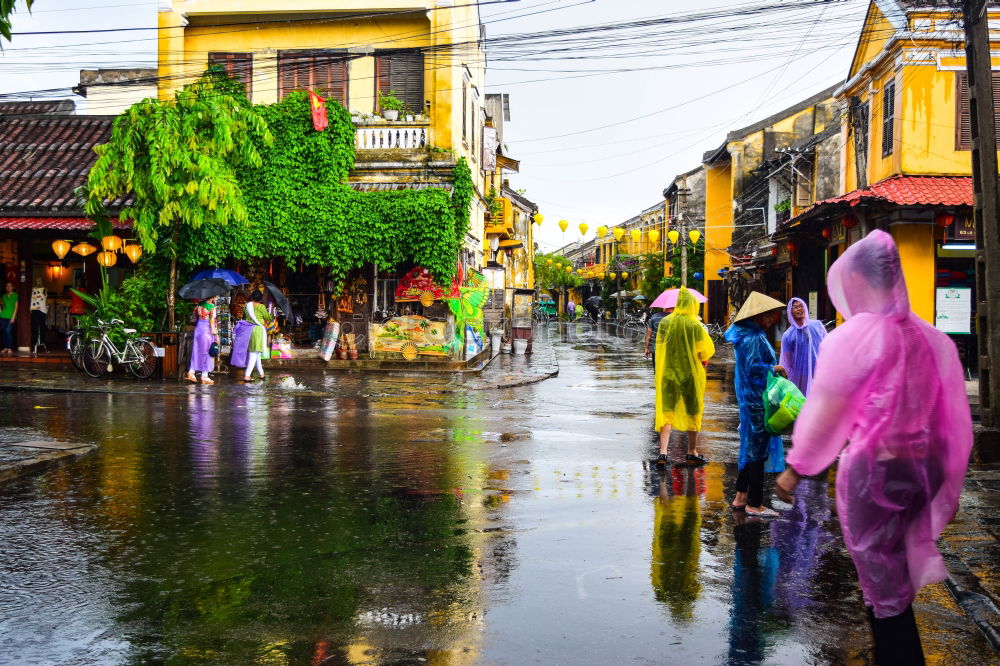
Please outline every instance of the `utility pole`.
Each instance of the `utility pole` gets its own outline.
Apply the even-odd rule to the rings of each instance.
[[[678,189],[679,205],[679,232],[680,236],[678,245],[681,252],[681,286],[687,287],[687,234],[685,212],[686,214],[686,199],[690,191],[687,187],[687,177],[684,175],[681,188]]]
[[[976,433],[976,448],[982,458],[993,459],[1000,453],[1000,325],[989,325],[1000,320],[1000,219],[998,215],[998,168],[989,30],[985,0],[962,0],[970,110],[974,199],[974,219],[976,234],[976,296],[977,302],[976,323],[979,363],[980,414],[983,430]]]

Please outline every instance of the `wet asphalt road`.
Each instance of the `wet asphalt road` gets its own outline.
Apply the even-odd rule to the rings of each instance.
[[[772,522],[743,521],[728,511],[738,446],[730,364],[711,365],[703,451],[712,462],[701,468],[650,469],[653,454],[651,369],[637,343],[624,343],[583,325],[550,329],[560,362],[560,376],[529,387],[462,394],[432,394],[421,388],[435,380],[303,375],[301,393],[257,386],[222,399],[203,386],[178,395],[0,394],[0,424],[3,438],[50,438],[99,443],[100,450],[77,464],[0,488],[0,663],[435,664],[869,663],[869,640],[853,569],[838,533],[831,487],[824,478],[803,483],[796,508]],[[929,663],[995,663],[996,655],[939,584],[924,589],[915,606]]]

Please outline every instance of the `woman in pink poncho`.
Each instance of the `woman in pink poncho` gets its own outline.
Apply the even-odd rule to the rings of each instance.
[[[797,420],[787,461],[789,468],[777,480],[777,495],[787,501],[800,476],[820,474],[840,456],[836,485],[837,508],[845,542],[855,564],[872,625],[876,664],[923,664],[923,654],[911,605],[917,591],[924,585],[942,580],[948,575],[935,541],[956,512],[972,442],[972,426],[961,366],[953,341],[911,313],[897,249],[889,234],[877,230],[849,248],[828,272],[828,287],[831,300],[846,321],[822,342],[809,397]]]

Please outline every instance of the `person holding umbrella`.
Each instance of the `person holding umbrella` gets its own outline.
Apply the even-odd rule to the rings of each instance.
[[[740,417],[739,429],[740,445],[738,464],[739,473],[736,482],[736,496],[732,504],[734,510],[746,511],[748,515],[771,517],[779,515],[773,509],[763,506],[763,481],[765,472],[782,472],[784,467],[784,452],[780,436],[770,434],[765,428],[765,413],[763,397],[769,375],[773,373],[785,376],[785,370],[780,366],[765,332],[778,322],[785,304],[761,293],[752,291],[736,315],[734,322],[725,333],[725,339],[733,345],[735,354],[735,388]]]
[[[217,312],[215,308],[216,296],[212,296],[198,303],[194,311],[197,321],[195,329],[189,369],[186,378],[188,382],[197,383],[196,373],[201,373],[201,383],[209,385],[216,383],[209,378],[209,374],[214,368],[214,360],[210,352],[213,343],[220,343],[216,316]]]

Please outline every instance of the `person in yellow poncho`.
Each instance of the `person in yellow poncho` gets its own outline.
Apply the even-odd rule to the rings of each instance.
[[[656,409],[655,428],[660,432],[660,445],[656,465],[666,466],[669,440],[672,428],[687,432],[687,452],[685,458],[686,464],[700,464],[707,461],[697,451],[698,433],[701,428],[706,380],[705,364],[715,353],[714,343],[698,317],[699,303],[687,289],[681,287],[674,312],[660,321],[657,331],[655,375],[656,397]]]

